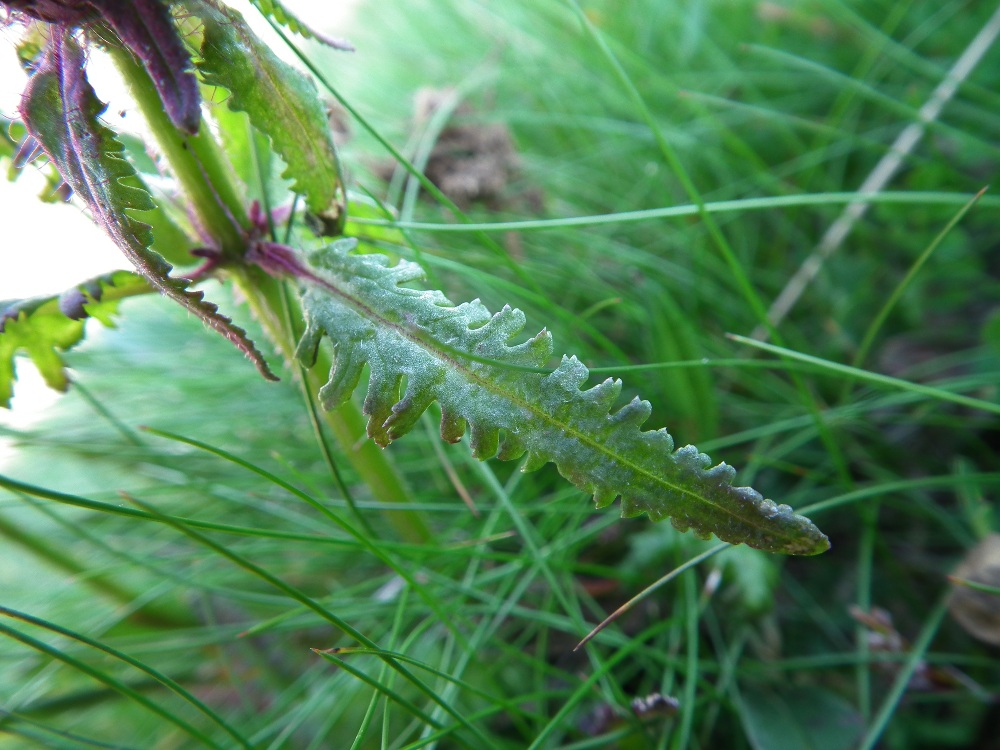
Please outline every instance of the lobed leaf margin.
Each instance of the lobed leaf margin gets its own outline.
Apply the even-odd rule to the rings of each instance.
[[[252,125],[270,139],[274,151],[287,165],[281,177],[292,180],[292,190],[304,196],[309,210],[316,214],[328,211],[345,195],[340,166],[326,111],[323,107],[314,81],[304,73],[281,60],[256,35],[238,12],[224,6],[214,7],[206,3],[189,0],[189,4],[205,24],[200,58],[196,63],[206,84],[225,88],[230,94],[227,103],[230,108],[247,114]]]
[[[355,239],[335,242],[303,259],[282,246],[259,247],[251,258],[272,272],[290,273],[301,281],[306,327],[295,354],[307,367],[314,364],[324,336],[334,344],[334,364],[319,397],[324,408],[333,409],[346,402],[358,385],[366,364],[370,373],[364,405],[369,436],[383,447],[408,432],[433,401],[441,405],[441,438],[457,443],[468,429],[471,449],[476,458],[524,459],[522,470],[534,470],[551,461],[566,479],[593,496],[599,509],[621,498],[623,518],[647,514],[654,522],[668,518],[677,529],[770,551],[806,556],[827,550],[828,540],[809,520],[766,498],[752,488],[734,486],[735,469],[723,463],[713,466],[709,457],[690,445],[676,449],[667,430],[641,431],[652,410],[648,402],[636,398],[616,410],[622,381],[610,379],[583,391],[589,372],[576,357],[563,357],[554,371],[539,372],[553,354],[552,334],[545,330],[523,342],[511,343],[525,326],[525,314],[508,306],[493,315],[477,300],[455,306],[442,293],[404,287],[424,277],[422,268],[406,260],[391,264],[385,255],[356,253]],[[400,384],[405,375],[407,389],[400,395]]]

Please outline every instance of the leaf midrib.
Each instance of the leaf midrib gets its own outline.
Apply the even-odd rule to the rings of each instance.
[[[642,466],[610,450],[605,446],[529,402],[510,394],[494,381],[481,377],[463,363],[437,348],[431,346],[425,338],[414,335],[411,329],[390,320],[359,298],[322,277],[314,274],[309,274],[309,280],[338,297],[364,317],[376,324],[391,330],[401,337],[419,346],[437,359],[447,363],[470,381],[480,385],[493,394],[527,410],[544,422],[551,424],[573,439],[611,460],[660,485],[667,489],[688,496],[696,502],[711,506],[749,527],[757,529],[775,539],[788,540],[793,543],[799,538],[794,534],[787,534],[767,528],[766,519],[756,514],[745,517],[703,495],[669,481]],[[389,293],[399,293],[390,288]]]

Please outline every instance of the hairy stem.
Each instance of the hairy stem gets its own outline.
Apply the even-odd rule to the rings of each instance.
[[[179,132],[166,114],[152,81],[127,50],[113,44],[108,44],[112,57],[128,84],[164,156],[201,224],[200,228],[218,247],[224,261],[241,261],[248,248],[249,219],[226,157],[204,123],[195,137]],[[400,474],[387,455],[365,436],[365,419],[356,405],[349,403],[334,412],[324,412],[328,424],[343,452],[376,499],[385,503],[404,503],[412,499]],[[292,361],[295,344],[301,331],[288,331],[278,282],[259,269],[237,262],[227,264],[229,274],[242,293],[270,339],[288,361]],[[385,512],[387,520],[403,540],[418,543],[429,541],[431,534],[425,517],[416,510]],[[307,385],[312,393],[318,392],[330,367],[329,356],[307,375]],[[302,320],[298,306],[292,312],[292,320]]]
[[[131,93],[150,128],[173,174],[181,185],[203,233],[214,242],[225,260],[240,259],[246,250],[245,230],[251,226],[229,163],[208,128],[203,125],[195,136],[184,134],[171,121],[149,76],[127,50],[116,44],[108,43],[107,47],[116,66],[128,85]]]
[[[397,469],[386,453],[367,437],[364,417],[355,403],[349,401],[336,410],[322,412],[342,451],[378,501],[395,504],[410,502],[412,497]],[[260,268],[241,265],[231,270],[231,275],[270,338],[288,362],[294,362],[295,344],[303,331],[289,329],[286,323],[280,286],[283,282],[268,275]],[[433,537],[424,514],[412,509],[383,511],[384,517],[401,539],[416,543],[425,543]],[[303,373],[311,397],[322,387],[330,370],[331,360],[328,353],[321,352],[316,365]],[[303,319],[297,299],[289,294],[288,304],[292,305],[290,318],[297,323]]]

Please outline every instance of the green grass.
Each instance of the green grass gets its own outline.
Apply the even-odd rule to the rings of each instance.
[[[521,164],[498,211],[473,206],[463,222],[399,178],[388,185],[374,176],[386,150],[359,125],[341,154],[355,187],[401,210],[407,243],[369,218],[356,225],[378,245],[424,263],[450,298],[524,308],[532,329],[551,328],[558,345],[654,404],[650,422],[740,469],[739,480],[808,514],[831,536],[832,551],[811,559],[785,559],[738,547],[708,556],[712,543],[602,511],[548,468],[527,475],[506,464],[473,462],[465,447],[438,443],[432,420],[387,450],[411,489],[411,501],[388,506],[374,497],[335,450],[336,479],[291,370],[271,385],[195,321],[157,299],[129,301],[119,330],[91,339],[71,354],[77,388],[29,429],[0,428],[19,447],[0,489],[1,591],[0,694],[0,747],[227,747],[318,748],[966,748],[995,736],[996,651],[968,636],[943,608],[949,575],[966,551],[997,526],[993,509],[1000,479],[998,199],[989,192],[948,227],[997,170],[997,49],[986,54],[773,333],[765,351],[748,341],[770,306],[991,15],[984,3],[810,2],[778,7],[754,2],[587,2],[583,27],[572,3],[458,1],[418,5],[384,0],[363,5],[349,35],[359,51],[351,56],[306,47],[310,59],[380,136],[413,160],[425,135],[409,121],[413,94],[423,86],[457,86],[471,110],[462,121],[509,125]],[[908,647],[880,652],[849,613],[852,605],[886,609]],[[434,532],[426,545],[404,541],[389,515],[424,512]],[[657,691],[680,701],[676,715],[637,718],[629,702]],[[635,596],[635,605],[578,651],[573,648],[610,613]],[[705,560],[649,591],[660,579],[703,553]]]

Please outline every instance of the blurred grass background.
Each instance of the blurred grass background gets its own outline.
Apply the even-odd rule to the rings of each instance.
[[[784,559],[737,547],[723,552],[656,591],[577,653],[572,646],[618,605],[710,546],[660,525],[599,512],[550,468],[523,476],[512,465],[471,462],[465,447],[439,444],[432,421],[388,449],[436,529],[431,546],[401,544],[345,466],[346,484],[378,536],[379,556],[274,482],[207,451],[138,430],[142,424],[196,439],[282,478],[352,523],[291,372],[275,387],[173,306],[154,299],[127,302],[119,330],[92,338],[70,356],[78,384],[35,425],[1,431],[17,445],[0,498],[2,626],[50,645],[55,655],[16,638],[0,638],[0,747],[239,747],[274,748],[470,747],[475,748],[996,748],[999,734],[997,647],[976,640],[942,609],[950,571],[993,530],[1000,469],[998,415],[813,367],[797,370],[724,336],[750,333],[845,207],[840,194],[858,191],[993,15],[984,2],[586,2],[581,17],[565,3],[362,2],[346,35],[359,49],[352,55],[306,48],[347,101],[411,159],[469,184],[485,151],[493,154],[490,186],[462,204],[471,222],[532,222],[526,230],[456,231],[457,215],[420,194],[369,133],[350,121],[341,154],[356,190],[397,208],[399,221],[448,225],[441,231],[405,229],[406,237],[360,220],[354,228],[374,244],[422,262],[450,298],[525,309],[531,332],[547,325],[562,350],[626,380],[625,398],[637,393],[654,404],[649,424],[738,467],[740,481],[797,508],[830,501],[813,516],[834,544],[821,558]],[[989,192],[938,243],[936,237],[997,171],[1000,51],[991,45],[885,186],[891,193],[859,219],[776,330],[783,347],[997,404],[1000,343],[998,203]],[[118,514],[133,498],[171,515],[239,528],[200,533],[310,598],[407,663],[437,698],[432,700],[371,655],[311,652],[356,645],[272,582],[170,524]],[[217,722],[138,668],[67,635],[11,618],[14,609],[86,636],[171,676],[217,714]],[[704,202],[736,201],[719,213],[652,219],[626,213]],[[655,693],[677,700],[676,711],[635,712],[631,702]],[[817,198],[760,210],[751,201],[802,194]],[[857,357],[888,298],[905,282],[906,289]],[[574,227],[567,217],[618,215],[606,223]],[[875,631],[858,622],[875,607],[886,613]],[[73,497],[107,504],[84,509]]]

